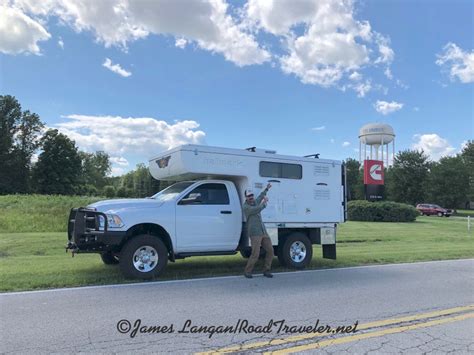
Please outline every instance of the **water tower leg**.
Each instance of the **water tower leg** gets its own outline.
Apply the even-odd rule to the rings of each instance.
[[[395,140],[393,140],[393,144],[392,145],[393,149],[392,156],[392,165],[394,164],[395,152]]]

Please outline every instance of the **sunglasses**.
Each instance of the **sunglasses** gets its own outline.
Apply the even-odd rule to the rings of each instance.
[[[247,198],[250,199],[254,198],[254,197],[253,193],[252,195],[248,195]]]

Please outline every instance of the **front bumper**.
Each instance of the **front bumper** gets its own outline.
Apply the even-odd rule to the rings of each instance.
[[[121,245],[126,237],[126,231],[109,231],[107,216],[102,212],[95,211],[95,209],[81,207],[71,209],[68,221],[68,242],[66,246],[66,253],[69,249],[73,253],[90,252],[119,251]],[[104,221],[104,226],[100,225],[101,217]]]

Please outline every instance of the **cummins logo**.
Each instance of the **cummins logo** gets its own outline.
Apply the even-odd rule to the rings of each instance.
[[[378,164],[375,164],[370,167],[370,175],[372,179],[378,181],[382,181],[382,166]]]
[[[364,160],[364,184],[369,185],[384,185],[384,177],[383,162],[378,160]]]

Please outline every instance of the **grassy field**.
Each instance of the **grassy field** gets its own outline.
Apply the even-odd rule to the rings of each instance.
[[[459,209],[455,211],[455,216],[459,216],[464,217],[471,216],[471,218],[474,217],[474,210],[465,210]]]
[[[394,263],[474,257],[474,233],[468,234],[466,218],[456,217],[449,218],[429,217],[419,217],[415,223],[386,223],[348,222],[342,225],[338,231],[338,257],[336,261],[323,259],[320,246],[314,246],[314,256],[310,268],[325,268],[382,263]],[[72,286],[132,282],[121,277],[117,266],[109,266],[102,263],[99,256],[94,254],[80,254],[71,259],[71,254],[65,254],[64,247],[66,240],[65,232],[31,232],[17,233],[3,230],[5,223],[0,230],[0,291],[25,290]],[[239,254],[234,256],[216,257],[196,257],[169,263],[162,280],[241,274],[246,261]],[[37,225],[47,229],[49,224],[33,222],[28,226],[22,226],[19,230],[30,229]],[[284,271],[275,258],[274,271]],[[64,229],[58,221],[51,224],[51,228]],[[15,226],[8,221],[7,226]],[[1,216],[3,223],[6,217]],[[19,219],[18,223],[26,223]],[[11,215],[17,216],[12,210]]]
[[[70,209],[74,207],[83,207],[102,198],[98,197],[70,196],[48,195],[7,195],[5,196],[0,196],[0,233],[11,232],[16,233],[36,231],[37,232],[61,232],[66,230],[66,223]]]

